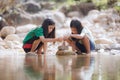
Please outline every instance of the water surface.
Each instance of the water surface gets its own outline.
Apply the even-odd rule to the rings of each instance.
[[[116,55],[110,55],[94,54],[96,55],[88,56],[83,55],[77,56],[74,55],[70,56],[64,56],[48,55],[44,56],[44,55],[39,56],[19,55],[4,55],[0,56],[0,80],[120,80],[120,56]]]

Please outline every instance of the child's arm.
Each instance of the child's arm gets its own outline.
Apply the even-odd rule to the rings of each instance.
[[[43,43],[46,42],[51,42],[62,41],[64,39],[62,38],[44,38],[44,36],[41,36],[40,38]]]
[[[71,34],[70,36],[77,39],[82,39],[85,35],[85,33],[80,33],[82,34]]]

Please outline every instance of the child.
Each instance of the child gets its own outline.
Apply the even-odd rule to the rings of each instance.
[[[90,32],[87,28],[83,27],[80,21],[76,20],[72,20],[70,24],[71,31],[72,33],[69,37],[65,38],[64,38],[70,45],[71,47],[72,45],[72,49],[78,51],[75,53],[79,54],[84,53],[90,53],[90,51],[95,49],[95,46],[93,38]]]
[[[63,39],[61,38],[55,38],[55,22],[53,20],[49,19],[45,19],[42,25],[42,27],[38,27],[33,30],[30,31],[27,35],[23,41],[23,48],[26,53],[30,52],[34,52],[37,51],[37,54],[41,54],[42,53],[41,49],[42,51],[42,47],[45,55],[47,48],[47,42],[51,42],[60,41]]]

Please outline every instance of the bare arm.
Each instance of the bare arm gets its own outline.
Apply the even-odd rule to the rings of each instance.
[[[81,34],[71,34],[70,36],[77,39],[82,39],[83,38],[85,34],[79,35]]]
[[[43,43],[46,42],[53,42],[58,41],[62,41],[62,39],[60,38],[44,38],[44,36],[41,36],[40,38]]]

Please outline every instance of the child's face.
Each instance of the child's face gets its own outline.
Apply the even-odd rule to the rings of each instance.
[[[49,25],[48,28],[48,33],[52,32],[55,27],[55,25]]]
[[[73,27],[71,29],[72,34],[78,34],[77,29]]]

